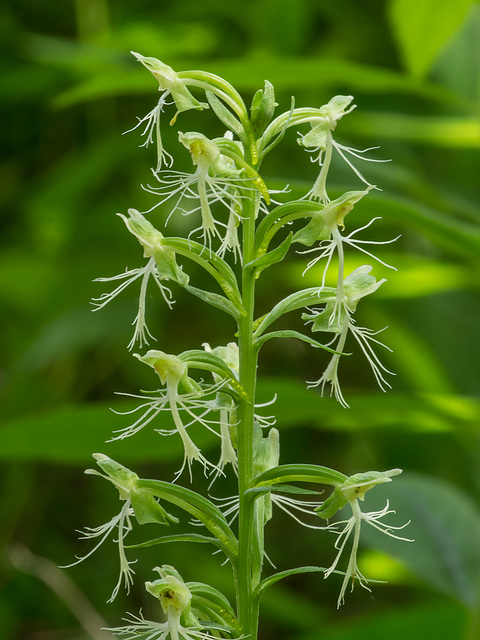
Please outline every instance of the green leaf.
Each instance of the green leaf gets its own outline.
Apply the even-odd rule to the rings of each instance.
[[[191,490],[177,485],[158,480],[139,479],[136,485],[138,489],[145,489],[151,492],[154,496],[168,501],[176,505],[201,521],[206,527],[219,541],[229,558],[233,559],[237,552],[238,543],[225,518],[221,512],[210,500]]]
[[[347,479],[346,475],[330,468],[317,465],[305,464],[288,464],[271,468],[254,478],[254,487],[294,482],[304,482],[326,484],[336,486],[343,484]]]
[[[296,201],[277,206],[265,216],[258,226],[255,238],[255,248],[254,252],[258,256],[264,255],[268,249],[269,244],[273,237],[281,228],[289,223],[299,219],[311,217],[317,212],[323,208],[323,205],[310,201]]]
[[[389,8],[390,18],[406,68],[413,76],[422,77],[426,74],[447,41],[460,26],[465,18],[473,0],[424,0],[391,0]]]
[[[237,281],[234,273],[230,266],[223,259],[201,244],[194,241],[181,238],[164,238],[161,245],[172,248],[176,252],[194,261],[205,269],[209,273],[213,276],[230,300],[242,315],[245,315],[239,290]]]
[[[256,494],[260,495],[271,492],[280,493],[286,493],[304,495],[320,495],[322,492],[306,489],[302,487],[298,487],[294,485],[282,484],[277,485],[273,485],[257,487],[249,489],[246,493],[251,494]]]
[[[333,354],[348,355],[334,350],[326,346],[310,337],[303,334],[303,333],[292,330],[281,330],[264,334],[253,343],[258,348],[266,341],[273,338],[295,338],[305,342]]]
[[[327,568],[315,566],[304,566],[276,573],[262,580],[257,586],[254,593],[254,597],[260,599],[266,589],[281,580],[287,577],[304,573],[325,572]]]
[[[346,121],[342,129],[346,134],[356,134],[374,139],[382,138],[406,141],[418,144],[439,147],[466,149],[470,148],[477,149],[480,144],[480,118],[476,115],[440,117],[411,115],[407,114],[378,112],[362,112],[355,115],[354,119]]]
[[[238,308],[229,300],[224,296],[188,285],[184,287],[190,294],[194,295],[210,305],[219,309],[230,315],[238,321],[242,316]]]
[[[205,544],[212,544],[223,549],[223,547],[217,538],[204,536],[200,534],[173,534],[175,535],[164,536],[141,543],[130,545],[125,545],[125,548],[144,548],[161,544],[165,544],[179,542],[189,542]]]
[[[178,356],[183,362],[188,363],[189,367],[210,371],[217,374],[222,377],[227,379],[232,388],[245,400],[249,399],[242,385],[239,383],[235,374],[221,358],[207,351],[197,350],[191,350],[184,352]]]
[[[380,392],[367,395],[358,393],[349,395],[351,408],[347,411],[341,409],[333,398],[323,396],[317,391],[307,388],[304,383],[283,378],[266,378],[259,380],[257,402],[264,402],[276,395],[275,410],[278,429],[294,428],[301,424],[310,424],[322,430],[345,431],[386,429],[392,431],[408,429],[412,433],[450,433],[454,431],[479,433],[480,421],[480,401],[476,398],[450,394],[422,394],[391,392],[384,394]]]
[[[257,339],[269,325],[274,322],[284,314],[316,303],[321,304],[322,302],[331,301],[335,297],[336,290],[331,287],[324,287],[320,292],[319,287],[315,287],[307,289],[301,290],[290,295],[285,298],[280,302],[268,313],[264,315],[258,325],[254,334],[254,338]]]
[[[246,264],[245,267],[253,267],[255,270],[256,277],[266,268],[283,260],[289,249],[293,238],[293,234],[291,231],[281,244],[271,251],[257,258],[251,262]]]
[[[166,461],[178,459],[181,449],[174,438],[162,438],[151,429],[142,429],[135,437],[130,440],[127,447],[123,441],[106,442],[112,437],[112,433],[123,426],[121,418],[111,411],[109,403],[89,404],[91,405],[61,407],[47,413],[30,415],[15,419],[3,425],[1,432],[0,460],[9,461],[46,461],[61,464],[79,464],[83,466],[90,465],[92,452],[101,450],[114,459],[122,458],[127,462],[132,462],[157,459]],[[130,411],[138,403],[113,401],[117,412]],[[203,430],[199,435],[203,436]]]
[[[480,507],[457,488],[440,479],[416,474],[407,474],[391,484],[377,487],[374,493],[367,495],[365,509],[383,507],[387,498],[396,513],[389,516],[389,521],[394,525],[401,525],[410,520],[410,524],[401,532],[402,536],[414,539],[413,543],[401,542],[380,534],[371,527],[362,528],[362,539],[369,544],[401,560],[413,573],[435,589],[455,598],[471,609],[477,607],[480,582]]]
[[[223,104],[211,91],[206,91],[206,96],[210,105],[220,121],[242,141],[246,140],[245,133],[241,123],[239,121]]]

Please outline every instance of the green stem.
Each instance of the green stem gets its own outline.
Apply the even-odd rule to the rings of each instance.
[[[258,538],[255,534],[254,502],[245,495],[253,480],[253,453],[254,406],[256,385],[257,353],[253,343],[253,331],[255,292],[255,282],[254,269],[244,265],[242,269],[242,302],[246,313],[239,323],[239,339],[240,383],[245,391],[248,399],[241,402],[239,408],[239,420],[237,441],[239,504],[239,528],[238,533],[239,545],[237,594],[238,618],[244,634],[252,640],[257,637],[258,611],[254,606],[253,592],[257,585],[259,577],[261,559],[253,546],[258,546]],[[243,259],[242,264],[247,265],[253,257],[256,207],[254,193],[245,203],[245,216],[243,226]]]

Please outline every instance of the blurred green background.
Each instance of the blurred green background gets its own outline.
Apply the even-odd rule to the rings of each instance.
[[[263,600],[261,639],[328,640],[399,639],[474,640],[480,638],[480,341],[478,337],[480,249],[480,5],[470,0],[280,0],[74,1],[4,0],[0,7],[1,164],[0,311],[2,322],[0,364],[1,422],[0,637],[10,640],[78,640],[108,638],[98,627],[119,625],[125,611],[155,616],[141,586],[157,564],[174,564],[186,580],[204,580],[232,594],[228,568],[203,547],[154,547],[138,555],[137,582],[128,599],[123,592],[114,604],[105,604],[117,579],[117,555],[111,541],[87,562],[62,572],[56,568],[91,549],[73,530],[104,523],[119,511],[116,490],[81,472],[92,465],[91,452],[102,451],[147,476],[170,479],[181,455],[177,441],[147,434],[123,443],[103,444],[127,420],[109,411],[127,406],[115,393],[154,387],[150,373],[127,352],[138,292],[132,289],[101,312],[92,315],[89,300],[105,290],[91,280],[141,265],[141,249],[114,214],[132,207],[144,210],[153,203],[139,185],[148,181],[155,151],[140,149],[138,132],[121,136],[156,104],[156,81],[130,57],[129,50],[160,58],[177,70],[201,68],[225,77],[249,99],[267,78],[275,85],[280,110],[288,110],[292,94],[298,106],[321,106],[337,93],[353,94],[358,108],[338,125],[338,139],[359,148],[381,145],[377,157],[393,159],[391,163],[361,165],[369,180],[383,188],[356,207],[350,229],[378,215],[375,240],[402,237],[380,253],[398,272],[375,266],[375,274],[389,282],[361,308],[361,323],[378,328],[389,325],[382,337],[393,350],[383,360],[397,374],[387,395],[378,390],[361,354],[348,360],[342,368],[343,389],[352,409],[347,410],[307,389],[304,380],[318,378],[325,363],[317,351],[286,341],[266,346],[261,359],[261,400],[278,393],[276,408],[285,462],[310,462],[333,466],[346,473],[402,467],[406,473],[389,486],[388,496],[400,522],[413,521],[405,532],[416,544],[384,540],[365,530],[361,570],[387,585],[373,585],[372,595],[358,588],[339,612],[335,608],[340,578],[296,577],[272,587]],[[152,299],[148,322],[162,350],[175,351],[231,341],[233,325],[199,303],[193,312],[187,294],[178,291],[173,313]],[[279,570],[302,564],[328,565],[333,560],[332,535],[302,529],[277,513],[267,530],[269,555]],[[271,189],[290,185],[293,198],[303,195],[316,174],[291,131],[265,165],[264,176]],[[293,253],[289,262],[266,273],[259,281],[261,313],[298,286],[306,257]],[[223,135],[210,113],[187,112],[165,136],[167,148],[174,147],[178,129]],[[354,175],[340,165],[333,168],[334,192],[361,187]],[[372,497],[373,508],[384,506],[386,494],[380,486]],[[159,534],[139,529],[132,534],[137,542]],[[353,252],[350,269],[364,262]],[[202,451],[214,444],[205,436]],[[309,271],[304,286],[314,285]],[[170,235],[182,231],[172,223]]]

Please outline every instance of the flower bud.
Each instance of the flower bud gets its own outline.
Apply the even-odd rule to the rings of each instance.
[[[267,80],[265,80],[264,89],[256,92],[253,98],[251,108],[251,122],[257,136],[260,136],[272,119],[274,112],[276,106],[274,88],[272,84]]]

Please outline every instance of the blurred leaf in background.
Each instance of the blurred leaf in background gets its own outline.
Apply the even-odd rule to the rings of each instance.
[[[154,105],[156,86],[129,54],[130,49],[160,58],[176,69],[203,68],[225,77],[249,98],[269,78],[284,110],[294,94],[297,106],[321,105],[338,93],[353,94],[358,108],[341,127],[342,140],[360,148],[381,145],[376,156],[393,162],[364,166],[370,181],[384,189],[355,207],[359,226],[380,215],[377,241],[402,235],[394,245],[386,245],[382,259],[397,266],[398,272],[376,268],[376,276],[389,278],[381,296],[363,311],[367,326],[388,327],[382,337],[392,349],[387,365],[397,373],[391,393],[383,395],[365,374],[362,360],[351,358],[342,373],[352,409],[347,410],[305,388],[304,381],[320,371],[318,351],[294,343],[266,346],[261,363],[263,400],[278,394],[276,409],[286,461],[325,463],[346,472],[403,467],[406,471],[391,502],[403,522],[411,517],[411,536],[419,540],[399,551],[384,547],[374,536],[365,539],[364,563],[389,584],[375,586],[374,598],[358,589],[345,608],[335,611],[337,586],[314,577],[292,578],[264,595],[262,637],[351,639],[422,638],[473,640],[480,636],[479,482],[480,282],[480,183],[478,175],[480,132],[480,5],[470,0],[365,0],[328,0],[136,1],[81,0],[47,3],[34,0],[4,0],[0,8],[1,157],[0,166],[0,317],[2,321],[0,364],[2,497],[0,627],[8,640],[91,638],[98,617],[115,626],[125,611],[145,607],[141,584],[152,577],[148,568],[168,561],[191,581],[203,572],[228,593],[227,575],[208,551],[179,548],[145,550],[146,558],[136,565],[138,584],[130,600],[105,606],[116,573],[107,549],[92,562],[68,570],[66,587],[55,592],[56,564],[67,564],[84,551],[73,529],[102,523],[117,497],[81,473],[98,447],[148,475],[171,479],[178,455],[175,441],[146,433],[136,442],[103,444],[126,420],[108,410],[129,408],[114,394],[152,387],[151,379],[125,349],[136,312],[136,292],[128,291],[110,307],[92,315],[89,300],[103,292],[93,279],[138,266],[139,252],[114,214],[132,206],[143,211],[153,203],[139,185],[148,181],[155,151],[140,149],[137,131],[123,136]],[[231,339],[232,325],[217,325],[218,315],[198,305],[198,336],[190,333],[190,302],[180,291],[172,314],[152,300],[150,325],[162,348],[194,348],[204,341],[219,345]],[[301,161],[294,131],[264,165],[268,186],[303,194],[316,169]],[[285,545],[283,521],[279,518],[268,528],[270,555],[278,568],[323,562],[331,543],[327,533],[309,532],[299,545]],[[305,257],[298,255],[263,281],[263,313],[300,280]],[[207,112],[181,114],[181,129],[222,135]],[[355,176],[336,166],[338,191],[355,188]],[[360,255],[352,254],[348,266],[351,270],[363,263]],[[167,146],[177,135],[173,129],[165,133]],[[171,223],[167,233],[182,232]],[[195,576],[183,569],[195,565]]]

